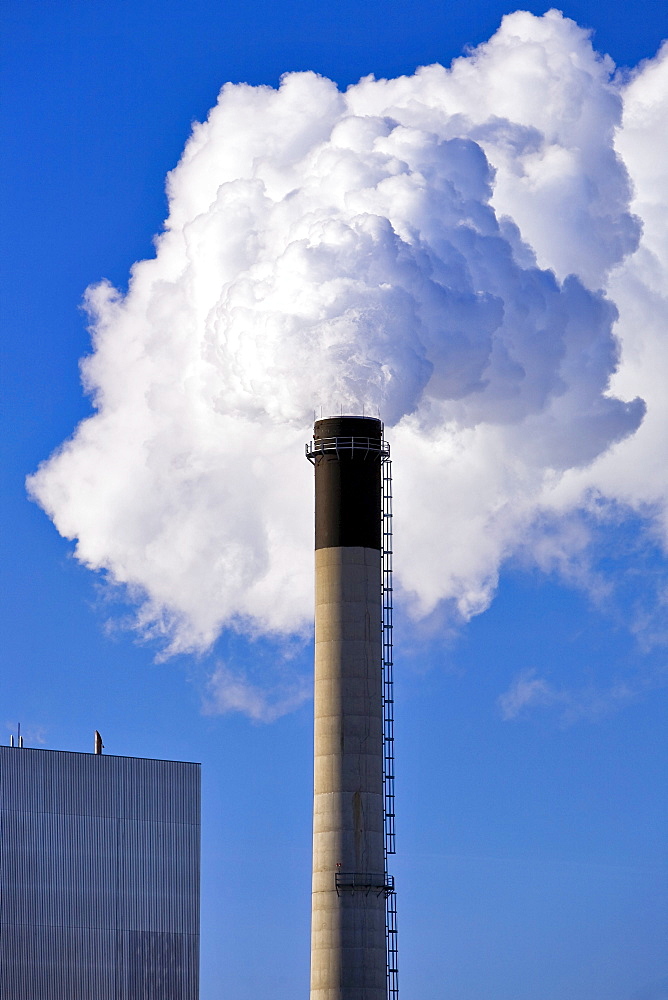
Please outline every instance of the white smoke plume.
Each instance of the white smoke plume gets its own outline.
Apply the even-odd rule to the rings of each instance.
[[[446,68],[436,64],[395,80],[364,79],[344,92],[315,73],[287,74],[279,89],[226,84],[206,122],[197,126],[168,182],[169,214],[152,259],[135,263],[125,296],[104,282],[87,290],[94,350],[82,363],[83,382],[96,411],[29,480],[29,488],[64,537],[76,540],[76,558],[126,588],[138,606],[137,627],[173,653],[206,649],[226,625],[279,636],[304,629],[311,616],[312,473],[302,451],[316,413],[381,413],[395,458],[396,574],[402,595],[418,618],[446,604],[463,620],[489,605],[501,563],[528,543],[541,552],[541,524],[609,500],[631,505],[668,531],[665,446],[668,303],[668,172],[658,139],[668,131],[668,50],[624,78],[575,23],[554,10],[539,18],[522,11],[507,16],[492,39]],[[559,537],[563,561],[587,544],[572,526]],[[256,695],[236,679],[230,697],[244,703]]]

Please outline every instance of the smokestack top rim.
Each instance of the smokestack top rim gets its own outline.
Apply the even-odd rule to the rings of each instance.
[[[381,441],[383,436],[383,422],[378,418],[356,415],[339,415],[319,419],[314,422],[313,436],[316,441],[325,438],[354,438],[361,437]]]

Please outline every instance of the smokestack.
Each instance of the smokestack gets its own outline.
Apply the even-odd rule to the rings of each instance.
[[[388,971],[388,933],[386,904],[393,887],[386,870],[384,755],[384,718],[382,558],[382,466],[389,453],[379,419],[345,416],[316,420],[313,441],[306,451],[315,468],[315,691],[313,864],[311,964],[311,1000],[386,1000],[392,993]]]

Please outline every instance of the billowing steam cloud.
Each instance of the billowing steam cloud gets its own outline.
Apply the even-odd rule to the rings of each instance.
[[[85,564],[126,587],[139,606],[138,627],[175,652],[206,648],[227,623],[269,634],[301,629],[311,616],[312,473],[302,454],[315,412],[381,412],[395,456],[397,580],[415,615],[427,615],[445,601],[464,619],[488,605],[502,561],[530,541],[542,560],[565,559],[585,543],[576,531],[545,541],[540,525],[605,498],[621,501],[665,519],[668,464],[657,455],[666,418],[668,173],[658,137],[668,132],[668,51],[624,80],[577,25],[553,10],[540,19],[522,11],[506,17],[495,37],[447,69],[437,65],[396,80],[365,79],[345,92],[313,73],[287,75],[278,89],[226,84],[206,123],[197,126],[168,182],[170,212],[153,259],[135,264],[125,297],[104,283],[88,290],[94,349],[81,368],[97,412],[30,479],[30,489]]]

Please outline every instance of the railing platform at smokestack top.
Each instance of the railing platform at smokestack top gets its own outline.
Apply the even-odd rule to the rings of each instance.
[[[388,459],[390,454],[389,444],[382,438],[373,438],[358,436],[353,437],[347,436],[315,439],[305,445],[306,458],[313,463],[319,455],[334,454],[338,456],[341,452],[364,458],[380,456],[384,460]]]

